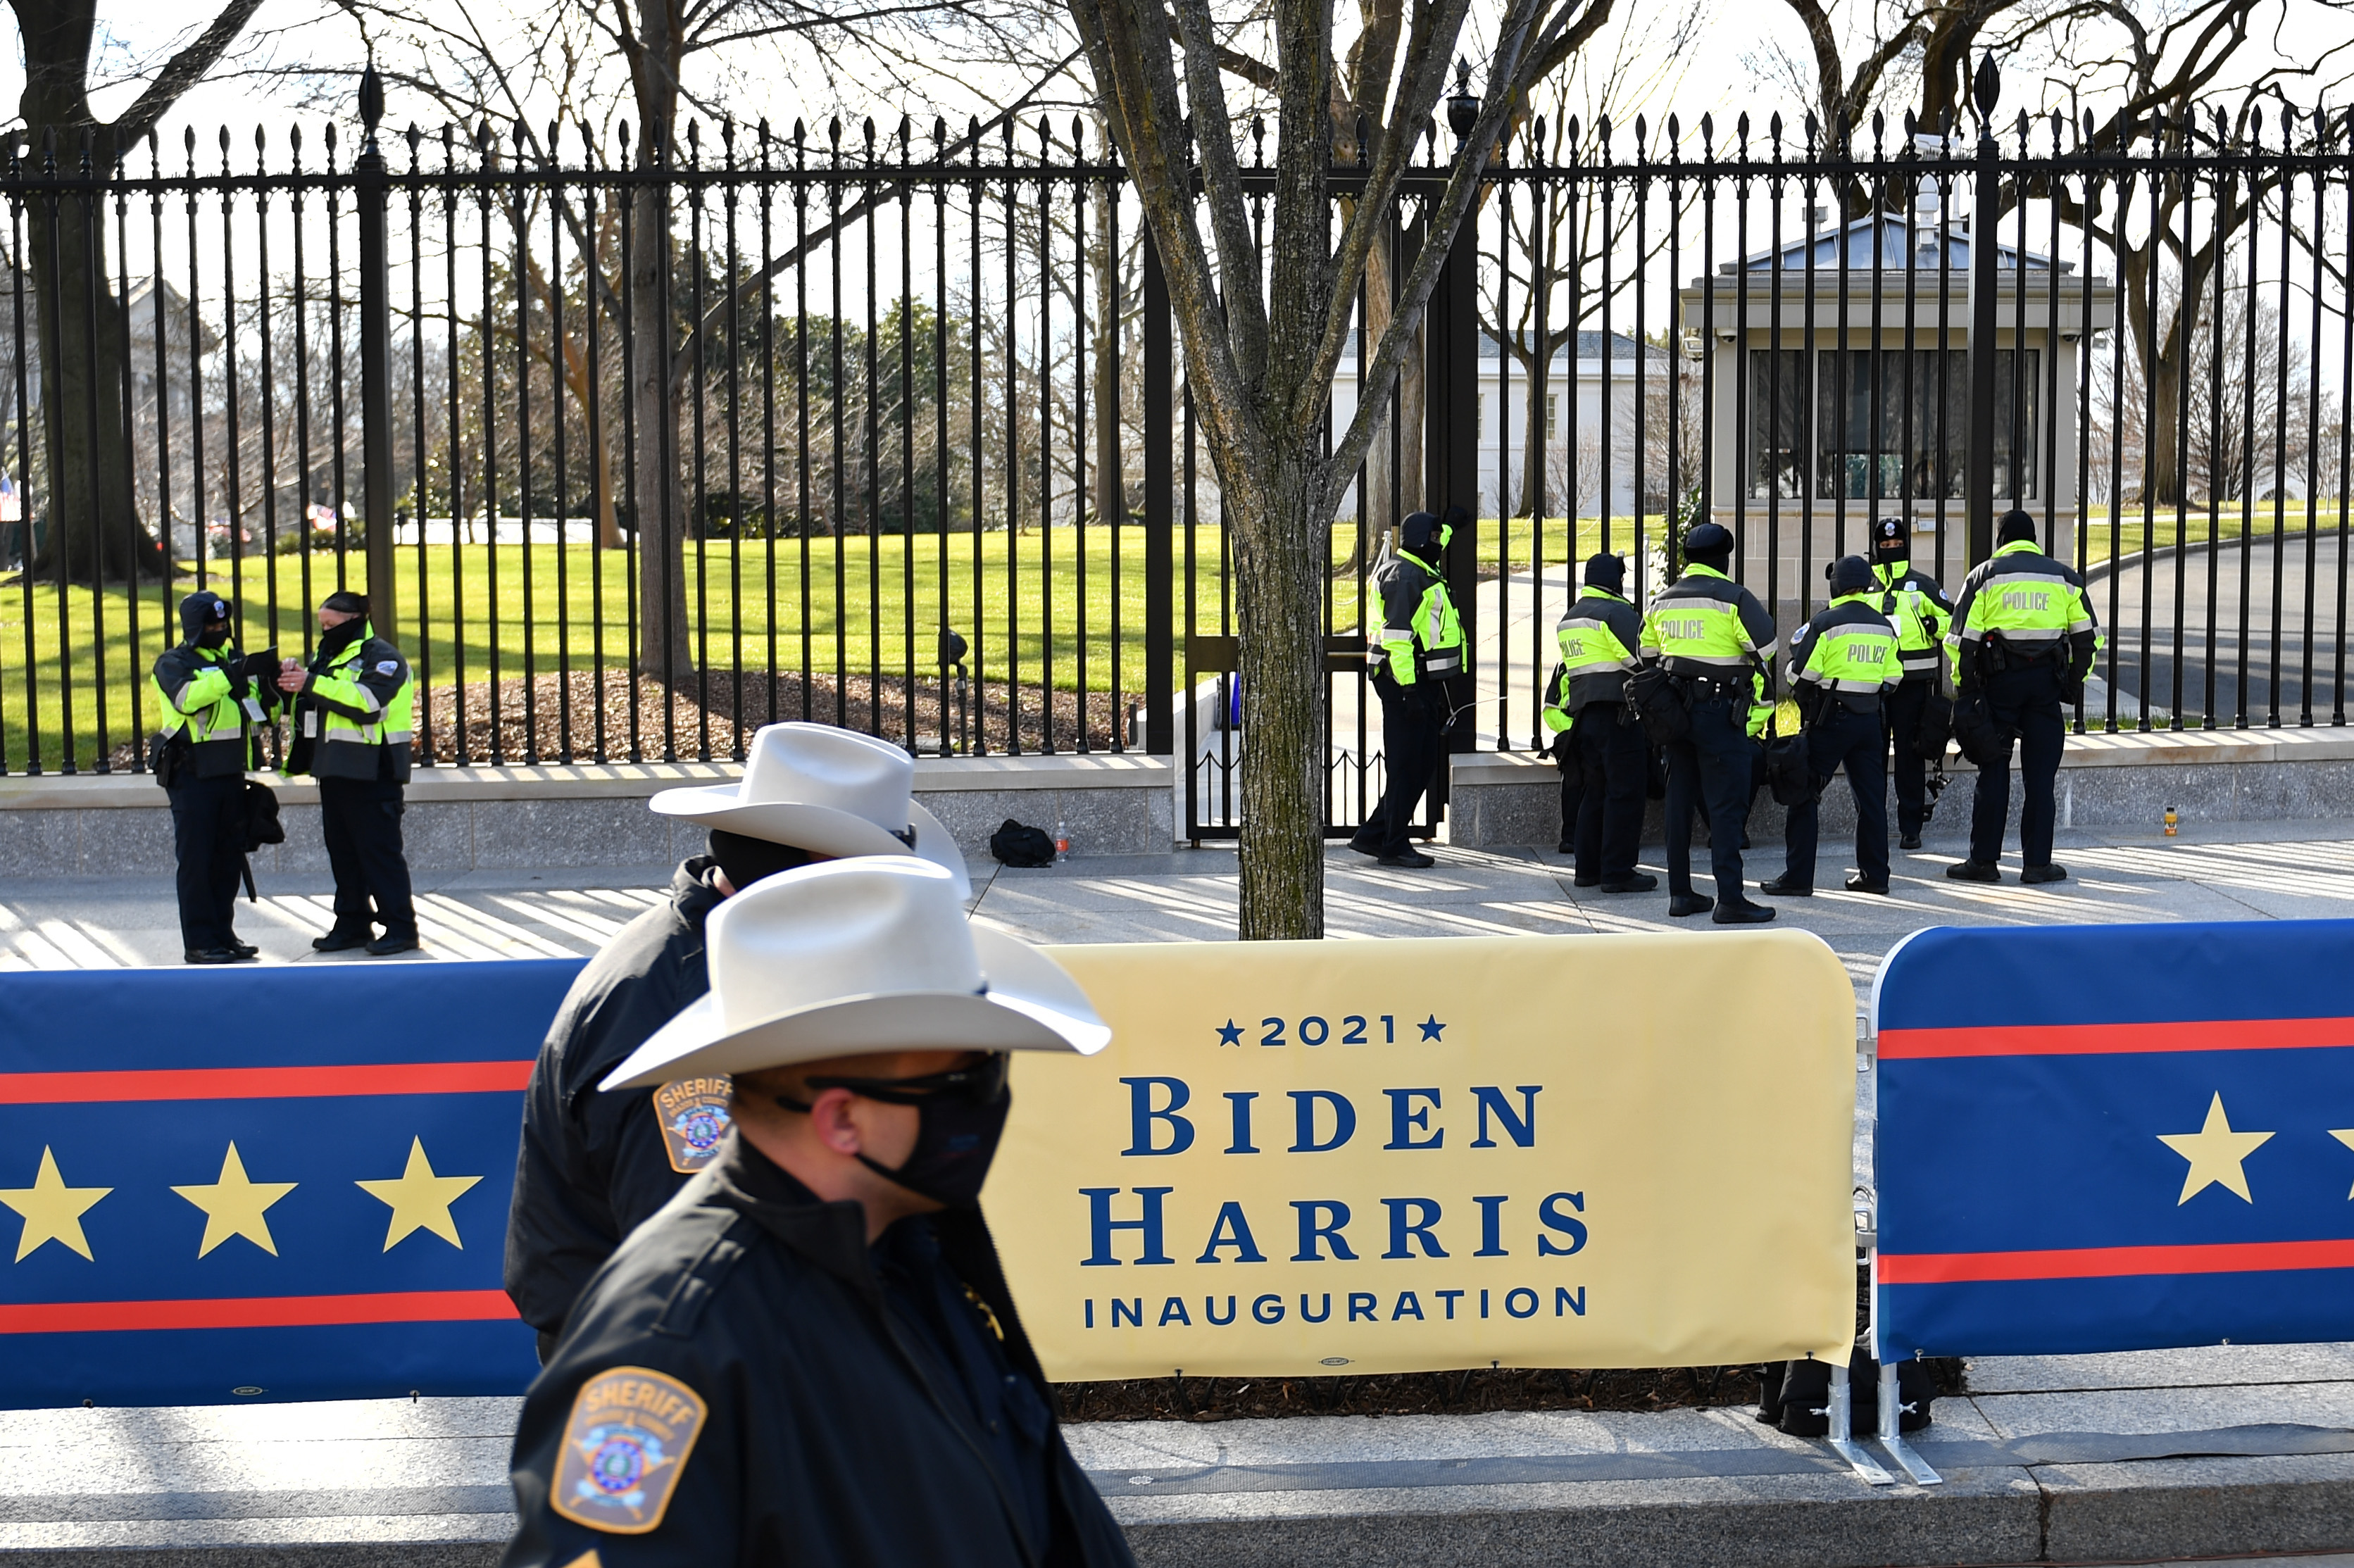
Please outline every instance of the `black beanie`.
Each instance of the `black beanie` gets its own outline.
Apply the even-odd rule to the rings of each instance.
[[[2005,545],[2020,541],[2035,542],[2037,534],[2033,517],[2024,510],[2014,508],[2004,514],[1999,523],[1998,543]]]
[[[1623,593],[1625,578],[1625,563],[1617,555],[1607,553],[1597,553],[1587,560],[1585,567],[1584,580],[1586,586],[1603,588],[1613,593]]]
[[[1850,555],[1840,558],[1827,569],[1832,592],[1839,596],[1865,592],[1872,587],[1874,579],[1872,566],[1861,556]]]
[[[365,595],[347,589],[339,589],[329,594],[322,604],[322,609],[364,618],[368,615],[368,602]]]

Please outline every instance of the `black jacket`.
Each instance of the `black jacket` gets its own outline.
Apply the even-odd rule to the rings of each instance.
[[[551,1361],[528,1392],[511,1470],[521,1526],[504,1560],[509,1568],[565,1568],[593,1549],[604,1568],[719,1568],[808,1563],[833,1568],[1125,1568],[1133,1562],[1122,1533],[1055,1428],[1047,1436],[1053,1551],[1026,1540],[969,1402],[929,1372],[876,1277],[858,1205],[822,1202],[732,1132],[716,1162],[654,1219],[632,1234],[588,1288]],[[609,1389],[616,1368],[635,1383],[705,1406],[684,1461],[658,1469],[637,1519],[608,1505],[605,1515],[641,1532],[590,1528],[557,1510],[579,1486],[594,1417],[574,1409],[584,1390]],[[1044,1390],[980,1213],[967,1210],[932,1217],[944,1259],[1000,1324],[1007,1365]],[[550,1495],[569,1455],[568,1490]]]
[[[703,926],[722,895],[707,880],[716,862],[695,856],[676,869],[669,900],[639,916],[612,938],[573,982],[541,1048],[527,1090],[504,1263],[504,1282],[523,1319],[540,1331],[545,1352],[581,1290],[624,1237],[676,1193],[695,1170],[695,1147],[663,1127],[651,1090],[599,1094],[596,1085],[660,1027],[708,990]]]

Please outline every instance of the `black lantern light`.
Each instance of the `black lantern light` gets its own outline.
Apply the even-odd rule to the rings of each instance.
[[[1456,90],[1447,100],[1448,122],[1458,140],[1458,153],[1477,122],[1480,107],[1480,98],[1472,91],[1469,81],[1470,68],[1467,60],[1458,57]]]

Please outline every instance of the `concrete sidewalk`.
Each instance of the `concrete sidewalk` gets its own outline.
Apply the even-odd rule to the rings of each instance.
[[[1072,1445],[1147,1564],[1290,1565],[1736,1565],[1960,1564],[2175,1560],[2230,1553],[2311,1552],[2354,1545],[2354,1345],[1972,1361],[1969,1395],[1941,1402],[1918,1449],[1946,1478],[1938,1488],[1865,1488],[1822,1445],[1779,1436],[1735,1407],[1637,1414],[1544,1412],[1449,1416],[1101,1424],[1070,1428]],[[156,1568],[489,1567],[513,1526],[505,1467],[517,1400],[449,1399],[135,1411],[73,1409],[16,1414],[0,1435],[0,1559],[42,1566],[134,1561]]]
[[[2165,922],[2354,916],[2354,819],[2329,822],[2204,823],[2172,841],[2151,832],[2076,830],[2061,833],[2058,858],[2072,868],[2071,882],[2031,888],[2017,885],[2015,859],[1999,886],[1951,883],[1943,869],[1963,853],[1960,840],[1932,840],[1925,852],[1896,854],[1891,896],[1845,894],[1838,847],[1827,844],[1812,898],[1775,900],[1781,923],[1817,932],[1841,956],[1863,995],[1881,958],[1905,933],[1929,926]],[[388,962],[586,955],[663,894],[669,865],[514,873],[477,872],[419,877],[418,906],[426,949],[394,960],[313,954],[308,942],[331,924],[331,885],[322,877],[274,881],[258,905],[239,904],[239,932],[264,950],[263,962]],[[1480,851],[1438,846],[1438,866],[1421,872],[1385,869],[1337,846],[1327,852],[1327,930],[1333,938],[1673,930],[1706,937],[1707,919],[1668,919],[1665,892],[1617,897],[1574,887],[1566,858],[1549,850]],[[1087,942],[1231,939],[1239,883],[1234,849],[1223,846],[1138,856],[1078,857],[1049,868],[1013,871],[984,861],[972,866],[979,918],[1041,942]],[[0,969],[175,964],[181,954],[172,888],[158,879],[15,880],[0,889]],[[1753,877],[1779,873],[1778,844],[1747,856]]]

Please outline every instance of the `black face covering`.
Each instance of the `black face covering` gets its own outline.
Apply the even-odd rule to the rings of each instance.
[[[319,657],[323,660],[331,662],[363,636],[368,626],[364,620],[355,619],[345,621],[323,632],[317,646]]]
[[[220,649],[230,641],[231,626],[226,620],[208,624],[197,640],[198,646],[207,649]]]
[[[855,1157],[869,1169],[908,1190],[953,1209],[974,1209],[999,1144],[1011,1105],[1006,1056],[994,1053],[974,1066],[912,1078],[881,1079],[827,1075],[807,1080],[811,1090],[840,1087],[881,1102],[916,1106],[920,1115],[917,1139],[905,1162],[896,1169],[883,1166],[862,1152]],[[811,1105],[779,1095],[778,1104],[805,1113]]]

